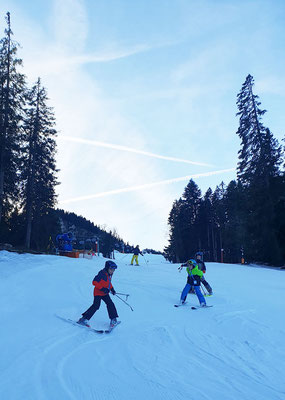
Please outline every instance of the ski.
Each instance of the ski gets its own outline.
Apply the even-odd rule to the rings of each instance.
[[[100,334],[107,333],[105,330],[98,330],[94,328],[79,324],[75,321],[67,318],[64,318],[58,315],[56,315],[56,317],[75,326],[77,326],[83,328],[88,329],[88,331],[92,331],[92,332]]]
[[[208,294],[210,293],[204,294],[203,292],[203,296],[206,297],[210,297],[214,295],[212,294]],[[189,292],[188,295],[191,294],[196,295],[196,293],[194,292]]]
[[[207,305],[205,306],[191,306],[192,311],[193,310],[205,308],[213,307],[213,305]]]
[[[187,302],[182,303],[184,304],[174,304],[174,307],[178,307],[183,306],[187,304]]]
[[[104,330],[104,333],[111,333],[121,322],[122,321],[118,321],[116,325],[112,326],[113,327],[110,326],[108,330]]]

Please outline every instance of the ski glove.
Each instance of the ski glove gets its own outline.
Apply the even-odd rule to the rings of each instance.
[[[101,290],[106,294],[107,294],[111,291],[107,288],[102,288]]]
[[[114,296],[116,293],[116,292],[113,287],[111,290],[111,292]]]

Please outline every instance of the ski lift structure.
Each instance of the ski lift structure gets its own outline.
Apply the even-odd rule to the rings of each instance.
[[[85,258],[92,259],[92,257],[100,254],[99,249],[99,240],[97,237],[87,238],[81,238],[75,237],[72,232],[65,233],[56,235],[56,253],[61,256],[65,256],[73,258]]]

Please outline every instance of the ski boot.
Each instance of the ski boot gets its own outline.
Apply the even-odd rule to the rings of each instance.
[[[110,324],[110,328],[111,328],[115,327],[118,323],[117,318],[113,318],[112,320],[111,318]]]
[[[83,317],[81,317],[77,322],[78,324],[88,327],[90,327],[89,322],[88,324],[89,320],[88,320]]]

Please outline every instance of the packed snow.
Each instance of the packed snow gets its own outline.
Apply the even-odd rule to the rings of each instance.
[[[205,276],[213,288],[214,296],[205,298],[212,308],[192,310],[190,305],[198,305],[197,296],[189,293],[186,306],[175,308],[187,278],[185,269],[179,272],[178,265],[169,263],[160,255],[139,256],[140,266],[129,266],[131,254],[116,254],[117,269],[112,280],[116,292],[129,294],[128,302],[133,308],[134,312],[116,296],[111,296],[117,308],[122,323],[110,334],[97,334],[83,327],[74,326],[59,319],[56,315],[77,320],[93,301],[93,278],[104,265],[106,259],[94,256],[92,260],[43,255],[19,254],[0,251],[0,301],[1,313],[0,390],[1,400],[79,400],[83,399],[138,400],[285,400],[285,331],[284,320],[285,298],[285,271],[273,269],[229,264],[207,263],[207,272]],[[107,329],[109,321],[105,304],[101,302],[101,307],[91,320],[92,328]]]

